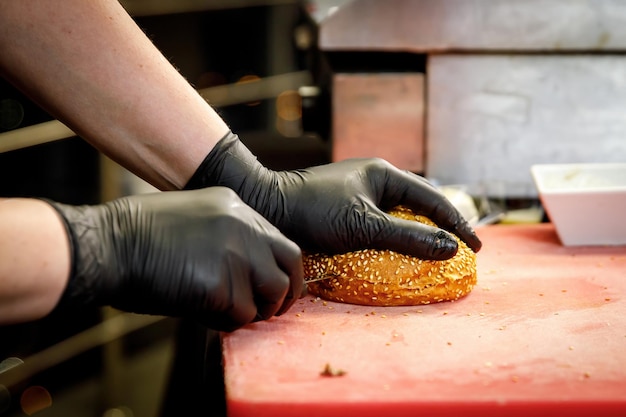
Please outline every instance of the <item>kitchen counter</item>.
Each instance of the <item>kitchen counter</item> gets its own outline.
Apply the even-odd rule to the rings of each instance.
[[[458,301],[411,307],[368,307],[326,302],[309,296],[299,301],[283,316],[250,325],[222,338],[228,416],[377,416],[381,415],[478,416],[574,415],[626,416],[626,247],[567,248],[561,245],[551,224],[489,226],[477,230],[485,246],[478,255],[478,284],[468,296]],[[346,374],[332,377],[320,375],[327,365]]]

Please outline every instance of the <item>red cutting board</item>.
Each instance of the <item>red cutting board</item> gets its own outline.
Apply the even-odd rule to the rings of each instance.
[[[543,416],[626,416],[626,247],[598,248],[565,248],[560,243],[551,224],[526,226],[500,225],[478,229],[484,245],[478,256],[478,284],[468,296],[458,301],[425,306],[376,308],[325,302],[309,297],[300,300],[283,316],[248,326],[223,337],[223,355],[229,416],[381,416]],[[326,364],[346,372],[344,376],[326,377],[320,375]]]

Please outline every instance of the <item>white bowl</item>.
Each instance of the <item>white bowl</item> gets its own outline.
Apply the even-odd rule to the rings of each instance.
[[[584,163],[580,164],[544,164],[531,166],[531,173],[539,194],[543,206],[550,220],[554,225],[563,245],[570,246],[626,245],[626,163]]]

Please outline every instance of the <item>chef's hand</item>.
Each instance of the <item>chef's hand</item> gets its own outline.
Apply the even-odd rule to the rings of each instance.
[[[254,320],[266,319],[286,311],[300,295],[303,289],[303,269],[300,249],[260,215],[241,201],[233,191],[221,186],[201,190],[168,192],[133,196],[94,206],[71,206],[49,202],[60,214],[66,225],[72,247],[72,270],[68,286],[59,305],[60,309],[72,304],[108,305],[130,312],[194,318],[213,329],[231,331]]]
[[[263,167],[233,133],[228,133],[210,152],[185,188],[196,188],[217,185],[230,187],[248,204],[259,212],[305,250],[316,252],[338,253],[367,248],[389,249],[423,258],[440,260],[453,257],[457,250],[456,240],[446,230],[454,233],[476,252],[481,248],[481,242],[464,218],[440,192],[423,178],[409,172],[400,170],[381,159],[354,159],[302,170],[277,172]],[[389,216],[385,211],[399,204],[408,206],[415,212],[431,218],[441,229]]]

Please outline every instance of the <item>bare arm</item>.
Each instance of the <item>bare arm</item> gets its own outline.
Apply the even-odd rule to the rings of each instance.
[[[35,101],[96,147],[124,166],[160,189],[182,188],[217,141],[228,132],[228,126],[161,54],[116,0],[85,1],[81,0],[0,1],[0,70]]]
[[[22,199],[0,199],[0,325],[34,320],[45,316],[56,306],[66,285],[69,276],[70,262],[69,245],[66,231],[60,218],[48,204],[40,200]]]

